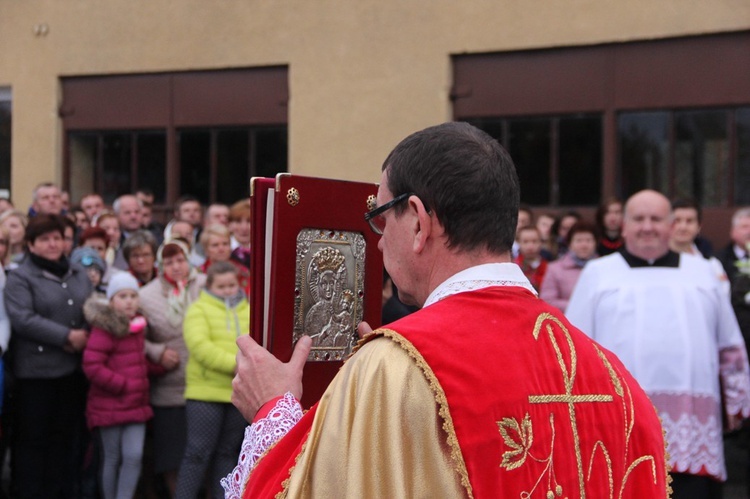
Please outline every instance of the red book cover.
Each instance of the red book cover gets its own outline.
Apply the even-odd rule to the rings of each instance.
[[[275,186],[275,178],[252,177],[250,188],[250,199],[252,219],[251,234],[251,263],[250,268],[251,290],[250,302],[251,314],[251,335],[256,342],[263,345],[264,299],[265,236],[266,226],[265,215],[269,189],[273,190]]]
[[[253,286],[252,313],[253,337],[280,359],[288,362],[296,341],[304,334],[313,338],[313,347],[303,374],[303,406],[307,408],[318,400],[357,341],[356,324],[365,319],[373,328],[380,324],[382,301],[382,256],[377,247],[379,236],[373,233],[363,215],[375,206],[377,184],[279,174],[271,188],[268,179],[254,179],[251,188],[251,201],[253,212],[253,229],[251,275]]]

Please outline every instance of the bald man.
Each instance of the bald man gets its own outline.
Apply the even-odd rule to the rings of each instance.
[[[721,484],[726,478],[722,440],[722,421],[725,413],[730,429],[738,428],[742,417],[750,415],[750,379],[744,342],[727,295],[709,263],[699,256],[674,252],[669,249],[672,215],[669,200],[657,191],[645,190],[633,195],[626,203],[623,227],[624,247],[618,252],[588,263],[581,274],[565,314],[572,323],[618,356],[648,394],[658,411],[666,433],[672,469],[674,499],[721,497]]]

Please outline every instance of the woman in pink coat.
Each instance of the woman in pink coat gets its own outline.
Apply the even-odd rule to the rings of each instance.
[[[590,260],[596,257],[597,230],[594,225],[585,221],[579,221],[574,224],[569,231],[567,236],[568,252],[561,258],[549,264],[539,294],[540,298],[564,312],[584,265]]]

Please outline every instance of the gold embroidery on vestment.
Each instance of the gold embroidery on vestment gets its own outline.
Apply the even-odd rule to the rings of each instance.
[[[528,395],[529,404],[545,404],[562,403],[567,404],[570,421],[579,482],[580,495],[582,499],[586,497],[585,482],[591,480],[597,451],[601,452],[606,470],[610,493],[609,498],[613,499],[615,488],[612,459],[605,443],[601,440],[596,441],[589,456],[587,473],[584,473],[581,445],[576,416],[576,405],[586,403],[613,403],[615,398],[610,394],[575,394],[574,388],[577,371],[577,353],[571,334],[565,325],[556,317],[549,313],[543,313],[538,316],[532,333],[535,340],[539,340],[540,333],[544,330],[554,350],[557,361],[560,368],[565,389],[564,393]],[[509,450],[503,453],[500,466],[508,472],[521,467],[530,460],[547,464],[530,490],[521,492],[521,499],[530,497],[539,486],[544,476],[547,476],[547,497],[561,496],[563,491],[554,477],[553,453],[555,442],[555,434],[554,413],[550,413],[551,436],[549,457],[545,460],[534,457],[531,452],[533,441],[533,425],[528,411],[520,424],[514,417],[506,417],[497,423],[505,445]],[[635,422],[635,410],[629,386],[623,382],[623,377],[596,345],[592,345],[608,374],[616,395],[620,397],[625,423],[623,434],[625,438],[625,463],[629,459],[627,453]],[[629,464],[620,484],[617,497],[621,499],[632,471],[644,463],[651,463],[651,473],[654,483],[658,483],[655,458],[649,454],[637,458]],[[565,359],[555,331],[562,334],[569,353],[569,359]],[[668,485],[667,498],[672,490]]]
[[[529,414],[527,412],[521,424],[514,418],[505,418],[497,423],[499,430],[502,435],[505,442],[511,449],[503,454],[503,459],[500,466],[510,470],[520,467],[525,461],[529,449],[533,442],[533,431]],[[517,439],[510,433],[511,429],[515,433]]]
[[[665,450],[665,469],[667,477],[666,483],[667,493],[667,499],[671,499],[673,491],[671,485],[673,479],[671,475],[672,468],[670,462],[671,458],[667,448],[668,444],[666,433],[662,420],[660,416],[658,416],[660,423],[662,426],[662,431]],[[654,410],[658,415],[658,411],[654,405]]]

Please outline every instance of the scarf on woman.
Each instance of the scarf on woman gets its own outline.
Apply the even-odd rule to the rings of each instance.
[[[174,327],[179,327],[182,323],[187,309],[191,302],[188,290],[188,284],[196,277],[196,271],[192,267],[186,280],[177,282],[169,278],[165,275],[161,275],[163,280],[171,286],[167,296],[167,318],[169,323]]]
[[[596,253],[587,259],[584,259],[580,258],[575,255],[571,255],[571,259],[575,266],[579,268],[583,268],[588,262],[597,257]]]
[[[55,261],[44,258],[33,253],[29,253],[29,257],[34,264],[42,269],[47,271],[59,278],[62,278],[68,271],[70,267],[68,259],[63,255],[60,259]]]

